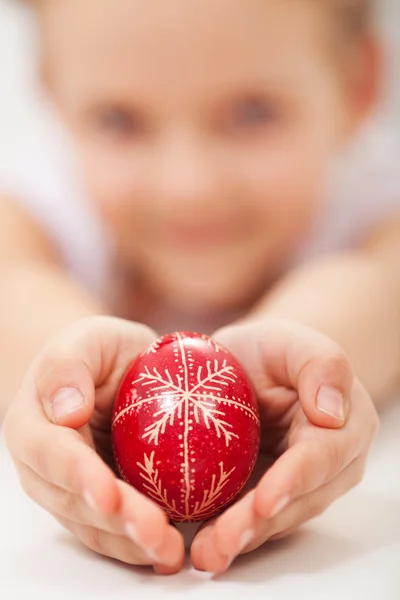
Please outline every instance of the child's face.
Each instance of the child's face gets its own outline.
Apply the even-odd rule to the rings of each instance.
[[[45,39],[47,76],[54,97],[73,132],[90,196],[115,236],[125,258],[139,269],[169,297],[193,308],[215,308],[250,300],[277,271],[307,227],[320,195],[327,169],[347,126],[348,107],[339,68],[330,54],[328,37],[331,32],[319,3],[306,0],[132,0],[43,0],[42,22]]]

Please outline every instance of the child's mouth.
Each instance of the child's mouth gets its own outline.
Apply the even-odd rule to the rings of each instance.
[[[167,229],[166,235],[168,239],[168,244],[186,249],[222,245],[231,242],[234,238],[234,231],[225,225],[195,226],[173,226]]]

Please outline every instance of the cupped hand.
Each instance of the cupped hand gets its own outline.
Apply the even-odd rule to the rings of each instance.
[[[93,317],[80,321],[46,346],[31,366],[12,405],[6,415],[3,427],[4,436],[23,488],[32,499],[51,514],[89,548],[103,555],[134,565],[153,565],[158,573],[176,573],[182,566],[184,555],[183,537],[170,524],[160,508],[117,477],[113,463],[111,439],[111,421],[113,402],[121,379],[130,362],[153,342],[156,336],[152,331],[141,325],[110,317]]]
[[[192,560],[196,568],[216,573],[224,572],[239,554],[253,550],[269,540],[284,537],[309,520],[321,514],[337,499],[359,483],[362,479],[368,454],[378,427],[378,417],[372,400],[357,378],[346,355],[333,341],[314,330],[288,321],[265,320],[223,328],[212,337],[227,347],[241,362],[253,383],[258,400],[262,426],[261,453],[270,457],[272,463],[255,486],[220,516],[201,529],[193,541],[191,552]]]

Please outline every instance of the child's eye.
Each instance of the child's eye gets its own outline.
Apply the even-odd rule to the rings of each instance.
[[[145,125],[144,120],[136,113],[127,109],[114,107],[97,110],[91,117],[91,124],[97,133],[107,135],[110,137],[125,138],[140,134],[144,131]]]
[[[233,130],[245,130],[263,127],[268,124],[275,123],[279,118],[279,109],[273,102],[262,98],[252,97],[237,100],[233,105],[225,107],[221,121],[224,129]]]

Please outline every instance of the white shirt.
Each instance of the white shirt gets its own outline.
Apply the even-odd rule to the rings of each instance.
[[[364,236],[382,223],[395,216],[400,217],[400,138],[390,131],[385,130],[377,121],[368,124],[360,133],[332,170],[331,179],[327,184],[326,197],[321,201],[320,212],[316,217],[313,233],[307,241],[303,251],[302,258],[310,257],[356,247]]]
[[[103,296],[108,266],[108,254],[107,241],[102,226],[82,189],[67,145],[68,141],[56,124],[47,122],[45,128],[34,127],[24,139],[19,141],[17,150],[13,154],[7,165],[0,165],[0,194],[7,194],[14,198],[32,215],[36,218],[59,249],[66,265],[71,274],[94,291]]]

